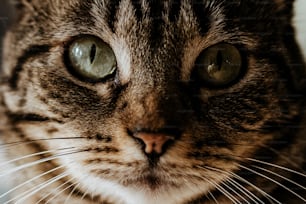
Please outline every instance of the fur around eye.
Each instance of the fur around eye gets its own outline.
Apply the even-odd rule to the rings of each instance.
[[[226,43],[222,43],[210,47],[203,51],[199,56],[196,61],[195,66],[197,78],[199,78],[200,82],[207,86],[215,88],[221,88],[230,85],[238,80],[241,75],[243,71],[242,62],[242,58],[239,50],[234,46]]]
[[[69,65],[67,66],[72,74],[81,79],[87,81],[93,82],[97,82],[106,78],[110,76],[115,72],[117,64],[115,55],[113,51],[110,46],[97,37],[91,36],[82,36],[73,41],[70,45],[66,57],[68,57]]]

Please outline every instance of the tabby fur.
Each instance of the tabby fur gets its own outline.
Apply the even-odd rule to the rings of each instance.
[[[0,109],[2,150],[7,151],[8,161],[0,165],[0,177],[6,175],[13,179],[17,188],[12,190],[10,203],[107,203],[150,204],[165,203],[169,204],[192,203],[284,203],[305,202],[305,123],[304,114],[305,66],[294,38],[294,31],[291,24],[293,0],[203,0],[199,1],[183,0],[168,0],[164,1],[150,0],[18,0],[14,2],[17,14],[15,21],[8,31],[4,41],[3,68],[1,76]],[[111,46],[116,56],[118,65],[115,77],[98,83],[90,83],[74,77],[66,68],[67,46],[75,37],[87,35],[96,36]],[[195,61],[202,51],[219,43],[228,43],[240,48],[246,69],[243,77],[236,83],[224,88],[201,87],[193,79]],[[152,133],[166,132],[175,136],[175,141],[168,144],[162,155],[145,155],[143,144],[131,135],[140,130]],[[13,162],[15,167],[8,168]]]

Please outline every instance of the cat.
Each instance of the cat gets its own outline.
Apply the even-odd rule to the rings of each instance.
[[[294,30],[291,24],[294,0],[203,0],[199,1],[183,0],[141,0],[15,0],[14,5],[16,12],[15,19],[6,34],[3,47],[3,67],[1,75],[0,115],[1,119],[1,150],[6,152],[8,160],[0,164],[0,177],[8,176],[14,182],[14,186],[0,197],[11,195],[7,203],[72,203],[180,204],[239,203],[306,203],[305,146],[305,66],[294,36]]]

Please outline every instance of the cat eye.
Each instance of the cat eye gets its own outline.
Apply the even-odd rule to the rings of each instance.
[[[208,48],[201,53],[197,59],[195,65],[196,73],[196,77],[205,85],[209,87],[217,88],[221,88],[225,86],[229,86],[237,80],[238,80],[242,72],[242,59],[241,55],[239,51],[235,46],[225,43],[221,43]]]
[[[114,74],[116,70],[117,64],[115,55],[113,51],[110,46],[97,37],[89,36],[83,36],[73,41],[70,45],[68,51],[68,55],[70,63],[70,71],[79,78],[88,81],[93,82],[97,82],[105,79]]]

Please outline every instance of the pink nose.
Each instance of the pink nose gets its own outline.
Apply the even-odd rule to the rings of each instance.
[[[145,153],[150,154],[151,154],[154,152],[158,154],[161,154],[163,150],[163,147],[167,141],[172,140],[174,140],[174,137],[166,134],[158,133],[151,133],[139,132],[133,135],[135,137],[143,141],[145,145]]]

